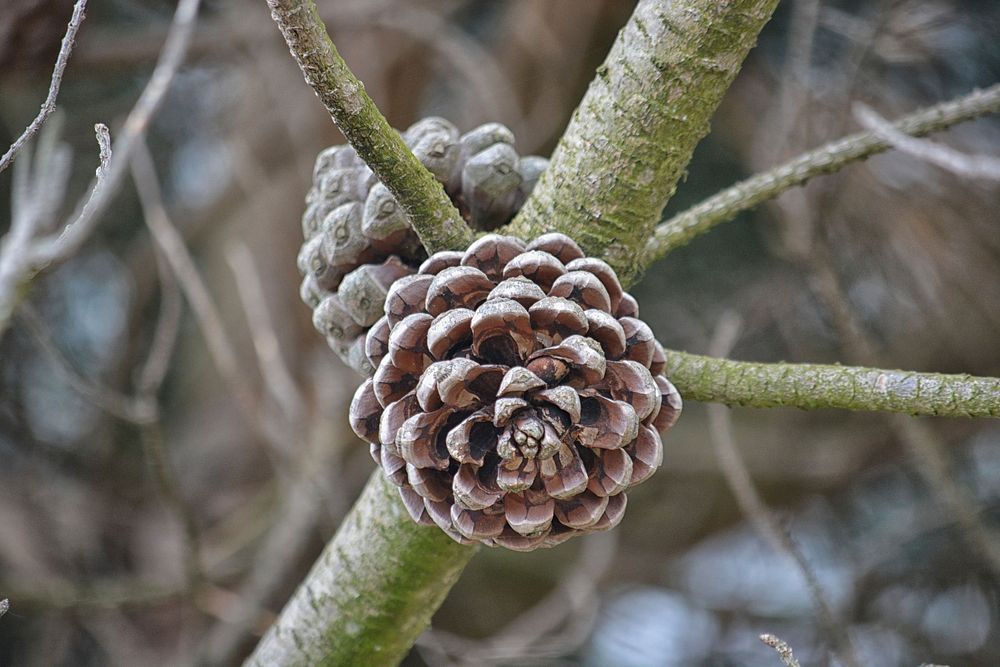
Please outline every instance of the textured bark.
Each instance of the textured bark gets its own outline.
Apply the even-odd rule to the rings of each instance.
[[[415,525],[403,507],[396,488],[377,470],[337,533],[246,664],[255,667],[274,667],[284,665],[362,665],[369,667],[398,664],[421,633],[476,549],[458,544],[438,529]]]
[[[892,144],[873,132],[860,132],[831,142],[765,172],[755,175],[724,190],[659,225],[646,247],[644,266],[648,265],[717,225],[731,220],[741,213],[817,176],[838,171],[849,164],[892,149]],[[1000,83],[985,89],[917,111],[894,122],[894,128],[911,136],[924,136],[987,114],[1000,111]]]
[[[685,399],[759,408],[794,407],[805,409],[834,408],[852,410],[893,412],[914,415],[961,417],[1000,417],[1000,378],[942,374],[833,365],[744,362],[672,351],[667,351],[667,374]]]
[[[267,0],[272,14],[304,76],[351,145],[389,189],[406,212],[410,221],[428,252],[465,248],[472,242],[473,234],[447,196],[442,187],[406,146],[400,134],[391,127],[342,58],[330,38],[312,0]]]
[[[577,240],[589,255],[600,256],[613,266],[626,285],[633,283],[642,267],[636,260],[681,177],[699,140],[708,132],[710,119],[773,10],[777,0],[687,0],[683,1],[641,0],[628,24],[623,29],[580,104],[531,197],[506,232],[529,239],[548,231],[562,231]]]

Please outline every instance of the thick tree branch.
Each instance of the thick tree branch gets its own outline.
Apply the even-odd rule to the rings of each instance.
[[[527,239],[553,229],[573,236],[591,256],[604,256],[626,283],[633,282],[642,267],[636,260],[689,161],[696,144],[708,132],[710,119],[776,4],[775,0],[687,0],[683,1],[641,0],[628,24],[623,29],[580,104],[533,193],[507,231]]]
[[[744,362],[674,351],[667,351],[668,375],[685,399],[760,408],[793,407],[804,409],[837,408],[851,410],[891,412],[913,415],[961,417],[1000,417],[1000,378],[929,373],[834,365]]]
[[[719,224],[732,220],[737,215],[794,187],[802,185],[814,177],[835,172],[852,163],[893,148],[892,143],[872,132],[861,132],[833,141],[763,173],[755,175],[726,189],[659,225],[646,247],[646,266]],[[1000,111],[1000,83],[986,89],[975,91],[966,96],[923,109],[897,120],[891,128],[910,136],[924,136],[982,116]]]
[[[267,667],[286,665],[362,665],[374,667],[398,664],[421,633],[476,549],[458,544],[440,530],[415,525],[399,500],[397,489],[377,470],[334,538],[245,665]]]
[[[445,193],[442,187],[406,146],[401,136],[387,122],[366,92],[363,85],[349,69],[330,38],[312,0],[267,0],[268,6],[307,82],[311,86],[349,142],[392,193],[406,212],[420,239],[429,252],[451,249],[464,249],[472,242],[473,234]]]

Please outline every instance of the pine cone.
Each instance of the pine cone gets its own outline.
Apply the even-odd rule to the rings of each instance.
[[[388,288],[396,278],[414,273],[426,255],[404,212],[390,192],[348,145],[326,148],[317,158],[302,223],[305,240],[297,262],[304,279],[299,294],[314,311],[314,324],[344,361],[366,376],[373,372],[364,354],[364,337],[372,323],[380,317]],[[444,119],[430,117],[417,122],[402,134],[407,144],[442,184],[469,224],[475,229],[488,230],[508,222],[520,208],[548,161],[537,156],[519,157],[513,147],[514,137],[508,128],[496,123],[485,124],[461,136],[456,127]]]
[[[666,356],[647,325],[638,319],[636,301],[623,291],[613,269],[600,259],[588,258],[568,236],[549,233],[527,245],[515,238],[488,234],[463,253],[448,252],[432,255],[415,274],[396,281],[389,290],[384,315],[368,332],[365,351],[377,372],[358,389],[351,406],[351,424],[357,434],[371,444],[371,455],[398,489],[411,516],[421,524],[436,524],[456,540],[524,550],[555,545],[576,534],[609,529],[623,518],[627,488],[646,480],[662,462],[660,433],[674,424],[681,410],[681,396],[662,374]]]

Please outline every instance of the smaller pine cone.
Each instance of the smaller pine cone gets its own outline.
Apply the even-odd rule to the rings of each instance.
[[[436,524],[455,540],[525,550],[553,546],[577,534],[610,529],[622,519],[627,489],[647,479],[662,463],[661,432],[674,424],[681,410],[681,396],[664,376],[665,354],[648,326],[639,319],[635,300],[624,292],[613,269],[600,259],[586,257],[574,241],[562,234],[547,234],[527,245],[513,237],[486,235],[464,252],[441,252],[427,259],[416,274],[397,280],[388,291],[384,316],[370,328],[364,349],[376,373],[357,390],[349,412],[353,429],[371,444],[371,455],[398,489],[411,516],[422,525]]]
[[[388,288],[397,278],[414,274],[426,255],[401,206],[349,145],[326,148],[317,158],[302,224],[305,241],[297,261],[304,279],[299,294],[313,310],[313,324],[343,360],[366,377],[373,372],[364,352],[364,338],[372,324],[381,317]],[[418,122],[402,133],[407,145],[443,186],[470,226],[480,230],[492,229],[509,221],[518,211],[548,162],[536,156],[519,157],[513,146],[515,140],[510,130],[497,123],[487,123],[463,135],[449,121],[431,116]]]

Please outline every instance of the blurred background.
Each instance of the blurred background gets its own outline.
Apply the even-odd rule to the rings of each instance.
[[[239,665],[306,572],[375,466],[345,421],[346,407],[359,379],[324,345],[298,295],[299,220],[316,153],[342,139],[294,64],[263,3],[216,0],[202,7],[191,50],[147,136],[155,168],[141,177],[145,207],[129,179],[81,253],[38,278],[0,346],[0,598],[10,598],[10,611],[0,617],[0,665]],[[691,402],[665,441],[664,468],[631,494],[626,519],[617,530],[528,555],[483,549],[464,574],[405,665],[780,665],[779,657],[757,637],[771,632],[790,644],[803,665],[1000,665],[1000,426],[996,421],[918,420],[842,412],[711,408]],[[892,151],[818,180],[696,240],[653,267],[633,290],[644,316],[666,347],[749,360],[862,363],[921,370],[1000,376],[1000,183],[960,176]],[[781,4],[716,117],[667,213],[680,211],[725,186],[859,127],[851,103],[862,100],[888,119],[1000,80],[1000,6],[988,0],[798,0]],[[394,126],[404,128],[424,115],[445,115],[463,130],[494,119],[514,129],[520,154],[548,154],[634,3],[617,0],[495,1],[318,1],[338,48]],[[92,125],[107,122],[114,136],[150,76],[175,6],[167,0],[92,1],[49,128],[67,145],[59,158],[70,179],[64,195],[57,177],[46,192],[67,216],[86,189],[98,160]],[[6,0],[0,7],[0,146],[12,142],[39,109],[71,8],[70,0]],[[1000,154],[1000,122],[994,117],[963,125],[934,138],[965,152]],[[171,226],[194,260],[180,282],[156,251],[146,223]],[[13,174],[30,162],[24,152],[0,180],[0,234],[9,228]],[[200,279],[208,289],[194,309],[180,288]]]

